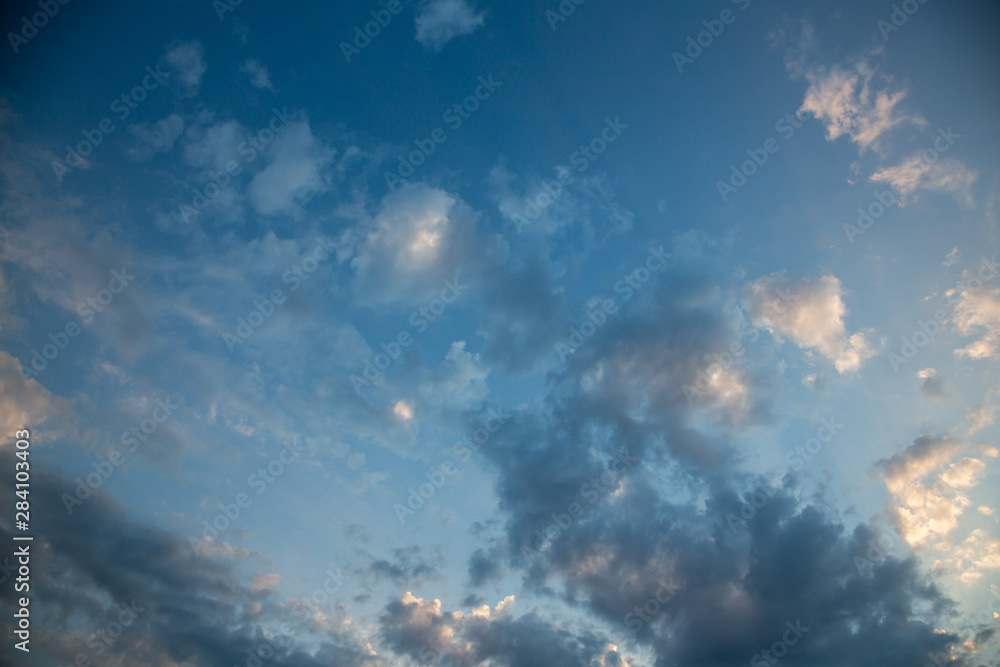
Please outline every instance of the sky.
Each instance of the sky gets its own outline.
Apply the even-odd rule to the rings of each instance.
[[[1000,425],[1000,125],[1000,6],[990,1],[613,3],[596,0],[375,0],[275,5],[249,0],[163,0],[134,4],[38,0],[9,3],[2,15],[0,109],[0,665],[61,666],[334,666],[838,667],[1000,664]],[[17,550],[30,545],[29,576],[19,581]]]

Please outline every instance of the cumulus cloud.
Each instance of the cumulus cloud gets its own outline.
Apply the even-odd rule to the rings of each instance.
[[[360,299],[369,302],[427,302],[449,289],[445,281],[450,281],[458,287],[459,296],[448,294],[450,300],[462,298],[463,287],[470,278],[471,271],[466,271],[481,255],[481,244],[474,234],[479,215],[457,197],[440,189],[421,184],[404,186],[384,199],[380,210],[370,225],[365,238],[351,264],[355,271],[354,288]]]
[[[907,94],[905,90],[891,90],[889,83],[876,76],[873,68],[864,60],[849,68],[836,65],[828,69],[820,68],[812,69],[806,73],[810,86],[800,109],[810,112],[826,125],[828,140],[832,141],[845,135],[858,145],[861,152],[878,145],[879,140],[892,129],[907,122],[920,126],[927,124],[920,116],[906,113],[898,107]]]
[[[962,450],[962,442],[946,436],[940,438],[921,436],[905,449],[889,459],[880,461],[877,467],[883,474],[887,487],[894,497],[896,519],[900,525],[904,539],[913,546],[930,545],[937,548],[946,548],[946,539],[958,526],[959,519],[971,502],[966,493],[978,484],[987,466],[982,460],[967,456],[954,460]]]
[[[774,273],[759,278],[747,287],[745,301],[753,320],[768,329],[776,336],[786,336],[800,347],[816,351],[831,361],[840,373],[858,370],[865,360],[875,355],[875,350],[869,340],[871,331],[861,331],[851,334],[845,328],[844,318],[847,313],[840,280],[831,275],[815,279],[789,277],[784,273]]]
[[[973,205],[972,187],[978,177],[978,173],[964,166],[960,161],[953,159],[944,159],[936,161],[928,161],[923,153],[919,152],[903,160],[899,165],[882,169],[871,176],[869,180],[888,183],[904,197],[921,190],[944,192],[969,205]]]
[[[449,41],[456,37],[472,33],[485,22],[486,12],[478,12],[465,0],[425,0],[418,10],[416,21],[416,40],[427,48],[438,51]]]
[[[201,43],[190,41],[179,43],[169,49],[164,56],[167,63],[175,72],[177,81],[183,94],[191,96],[196,95],[200,86],[203,74],[207,71],[207,65],[204,61],[204,50]]]

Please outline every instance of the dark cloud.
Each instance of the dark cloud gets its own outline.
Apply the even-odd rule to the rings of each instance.
[[[275,653],[268,664],[305,666],[338,664],[370,667],[380,664],[352,639],[344,626],[322,629],[316,634],[321,647],[315,655],[295,646],[300,630],[288,607],[279,606],[264,593],[241,583],[234,560],[195,552],[189,542],[179,535],[133,521],[111,497],[98,491],[70,516],[62,504],[62,494],[73,494],[73,483],[53,474],[39,471],[32,474],[32,607],[34,623],[32,646],[67,664],[82,652],[94,661],[96,649],[88,646],[89,637],[119,618],[121,603],[139,606],[138,618],[103,652],[102,661],[127,666],[184,664],[201,665],[245,664],[249,654],[267,642]],[[0,602],[5,620],[12,616],[13,577],[0,584]],[[4,506],[13,507],[15,499],[8,484],[0,492]],[[15,468],[9,450],[0,454],[0,462],[9,469]],[[4,621],[4,651],[13,645],[11,630]],[[10,529],[0,526],[0,539],[11,545]],[[282,627],[291,632],[283,642],[267,638],[283,631]]]
[[[495,488],[505,525],[505,541],[475,551],[468,570],[474,587],[509,567],[521,574],[527,591],[561,601],[607,622],[613,643],[622,645],[632,639],[654,651],[656,665],[744,665],[783,637],[788,622],[810,628],[781,661],[789,665],[899,665],[923,667],[929,653],[947,653],[961,638],[936,628],[948,627],[954,604],[919,572],[916,560],[887,558],[860,568],[854,557],[866,554],[873,532],[864,525],[850,533],[835,512],[803,497],[792,477],[747,522],[738,518],[743,494],[764,482],[740,471],[741,454],[729,442],[729,429],[770,422],[775,370],[757,365],[752,350],[733,363],[709,371],[727,382],[692,396],[684,394],[714,357],[740,336],[722,313],[716,290],[698,277],[665,276],[662,282],[612,322],[568,358],[565,370],[552,376],[544,403],[520,411],[483,453],[495,477]],[[676,589],[668,602],[644,607],[660,589]],[[405,606],[388,608],[387,618],[395,620],[411,611]],[[390,635],[400,651],[411,651],[405,635]],[[636,460],[626,468],[615,459],[624,452]],[[420,639],[441,629],[429,623]]]

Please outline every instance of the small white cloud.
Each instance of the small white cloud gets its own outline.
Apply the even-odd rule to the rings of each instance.
[[[255,59],[247,59],[243,64],[240,71],[249,75],[251,85],[259,89],[265,89],[273,92],[273,87],[270,78],[268,68]]]
[[[203,75],[207,70],[207,66],[204,61],[204,50],[200,43],[194,42],[182,42],[172,47],[164,56],[165,60],[175,71],[177,75],[177,80],[186,95],[196,95]]]
[[[766,327],[776,336],[788,336],[797,346],[815,350],[831,361],[840,373],[858,370],[864,361],[874,355],[875,351],[868,340],[869,332],[860,331],[850,335],[845,329],[844,318],[847,313],[840,281],[832,275],[816,279],[794,279],[782,273],[774,273],[759,278],[748,286],[746,304],[754,321]]]
[[[455,37],[472,33],[485,22],[486,12],[477,12],[464,0],[426,0],[421,6],[416,18],[416,39],[427,48],[438,51],[449,41]]]
[[[956,246],[946,257],[942,264],[943,267],[949,267],[955,264],[960,258],[960,252]]]
[[[277,574],[256,574],[251,579],[250,588],[255,591],[263,591],[272,590],[280,584],[281,576]]]

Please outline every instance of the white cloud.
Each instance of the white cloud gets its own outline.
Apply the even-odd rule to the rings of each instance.
[[[251,577],[250,588],[255,591],[266,591],[275,589],[280,584],[281,576],[277,574],[256,574]]]
[[[452,38],[471,33],[484,24],[486,12],[477,12],[464,0],[428,0],[421,5],[416,18],[416,38],[422,45],[437,52]]]
[[[971,170],[955,159],[948,159],[936,161],[928,161],[920,151],[905,159],[898,165],[880,170],[871,176],[869,180],[887,182],[905,197],[919,190],[938,191],[950,194],[958,200],[969,205],[973,205],[972,187],[978,177],[978,173]]]
[[[879,139],[892,129],[906,121],[923,127],[926,123],[919,115],[908,115],[897,108],[906,95],[906,91],[900,90],[890,92],[887,84],[879,90],[873,71],[866,61],[862,61],[851,69],[845,69],[837,64],[828,70],[824,68],[810,70],[805,74],[810,84],[801,109],[810,112],[826,125],[828,140],[832,141],[846,134],[863,152],[873,146],[877,147]]]
[[[844,318],[847,313],[840,281],[831,275],[816,279],[794,279],[783,273],[774,273],[759,278],[748,286],[746,304],[753,320],[769,329],[776,336],[786,336],[800,347],[815,350],[831,361],[840,373],[858,370],[866,359],[874,356],[875,352],[867,338],[870,332],[860,331],[850,335],[845,329]]]
[[[269,90],[273,92],[273,87],[270,78],[268,68],[255,59],[247,59],[241,67],[240,71],[249,75],[251,85],[257,88]]]
[[[288,211],[303,201],[328,188],[320,170],[333,159],[334,151],[326,148],[313,136],[307,120],[291,124],[273,141],[270,164],[253,178],[248,187],[248,197],[258,212],[267,215]]]
[[[905,449],[888,460],[881,461],[877,467],[882,471],[888,490],[893,494],[896,506],[895,514],[905,541],[914,546],[931,545],[939,549],[948,549],[948,536],[957,528],[959,519],[972,502],[964,493],[976,486],[985,472],[986,464],[981,460],[967,456],[955,462],[950,463],[961,451],[961,442],[949,437],[934,438],[923,435]]]
[[[183,94],[196,95],[203,75],[207,70],[207,66],[204,61],[204,50],[200,43],[194,42],[182,42],[170,49],[164,56],[167,63],[175,70],[178,82],[181,86]]]
[[[986,403],[977,405],[971,406],[967,418],[971,425],[967,435],[971,435],[984,428],[994,423],[997,411],[997,407],[991,404]]]
[[[973,359],[1000,358],[1000,306],[1000,289],[989,291],[976,291],[966,288],[962,292],[956,305],[953,320],[957,331],[965,337],[981,329],[982,338],[954,352],[958,355]]]
[[[366,302],[426,302],[440,295],[446,289],[445,280],[455,280],[462,268],[481,255],[474,230],[478,216],[468,205],[443,190],[420,184],[404,186],[384,199],[380,211],[371,223],[366,237],[352,263],[356,273],[353,285],[359,297]]]

